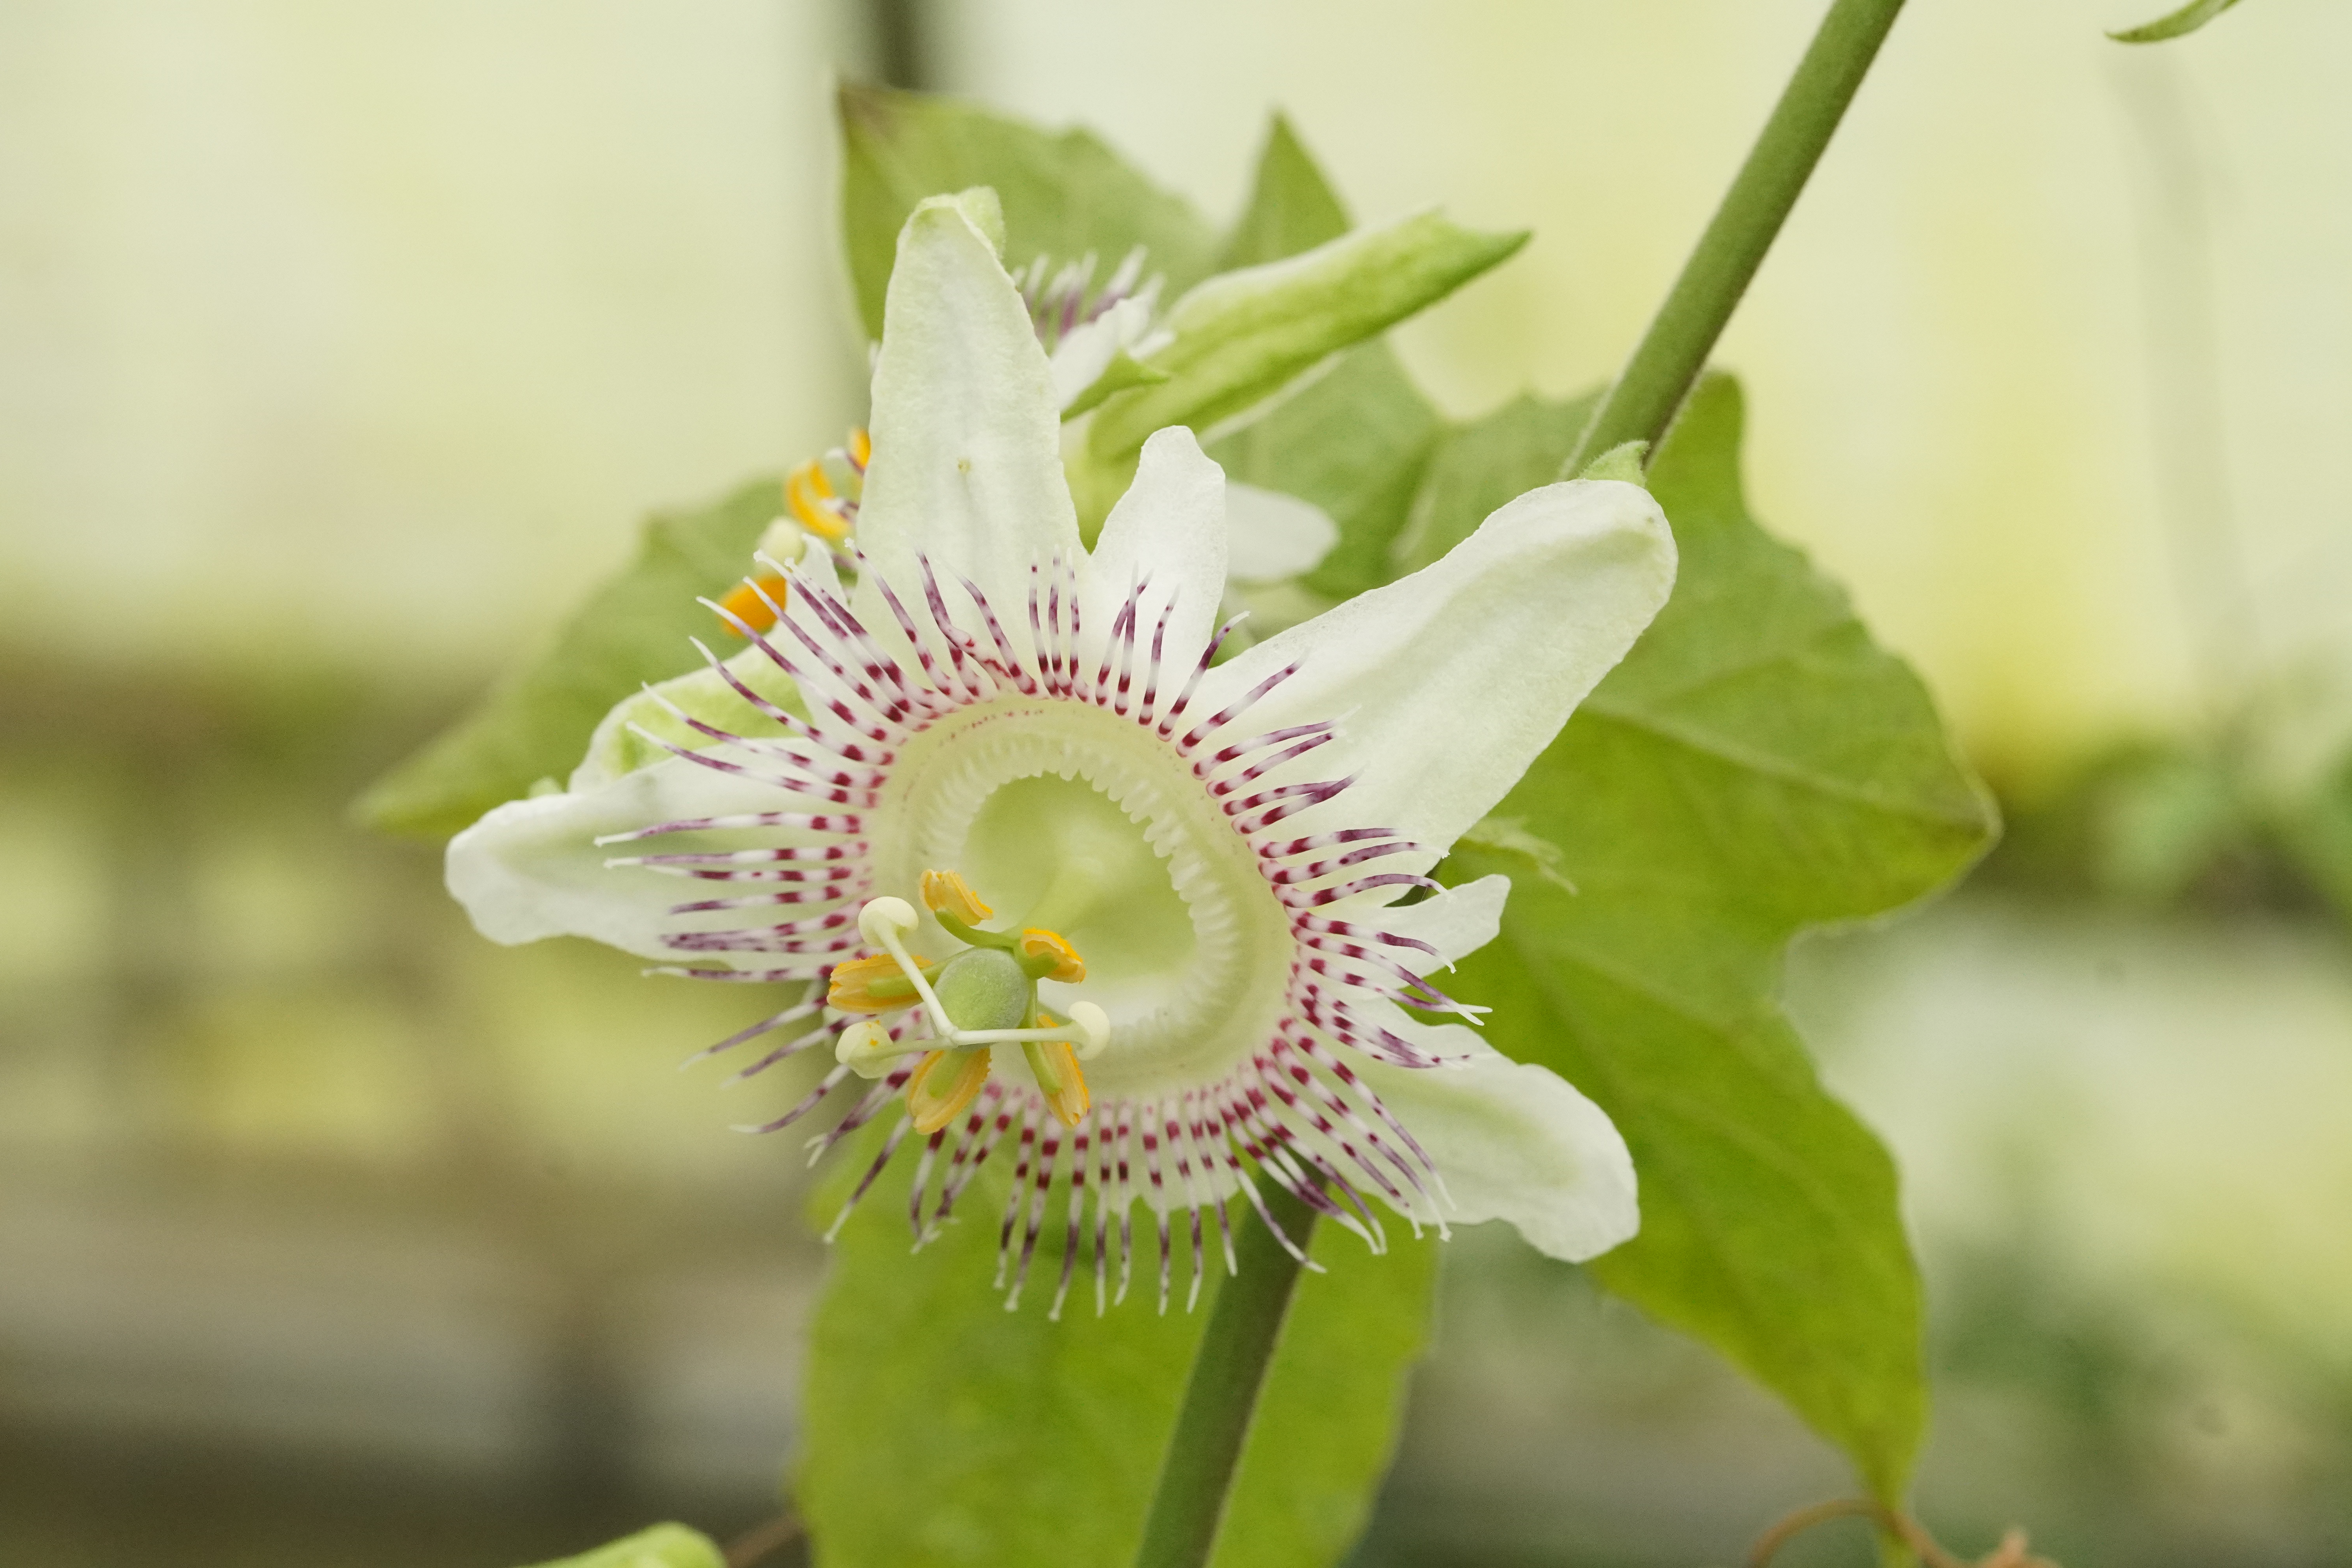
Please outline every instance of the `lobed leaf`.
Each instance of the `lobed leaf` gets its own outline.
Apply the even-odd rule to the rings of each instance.
[[[1224,240],[1216,268],[1220,271],[1239,269],[1286,258],[1312,249],[1345,234],[1353,226],[1345,205],[1284,114],[1273,114],[1244,210]]]
[[[1948,883],[1989,844],[1992,823],[1984,793],[1954,760],[1927,694],[1906,666],[1871,643],[1842,593],[1753,523],[1738,489],[1739,395],[1731,381],[1705,382],[1671,432],[1648,479],[1675,525],[1683,560],[1675,598],[1496,813],[1558,848],[1555,874],[1490,842],[1458,848],[1447,875],[1515,874],[1501,941],[1464,963],[1455,992],[1494,1005],[1489,1037],[1511,1055],[1553,1067],[1606,1109],[1629,1141],[1642,1184],[1642,1233],[1591,1266],[1599,1282],[1738,1363],[1849,1455],[1874,1493],[1893,1501],[1905,1486],[1925,1418],[1921,1289],[1899,1215],[1895,1166],[1874,1135],[1822,1089],[1777,1002],[1785,943],[1806,925],[1876,915]],[[1418,508],[1407,557],[1439,552],[1484,514],[1486,489],[1558,468],[1582,424],[1582,407],[1523,401],[1448,438]]]
[[[649,520],[632,561],[590,596],[543,647],[514,666],[467,716],[373,784],[353,806],[359,820],[380,830],[421,835],[455,834],[494,806],[526,795],[541,779],[562,780],[580,762],[598,724],[617,701],[699,664],[688,637],[726,638],[724,625],[695,602],[699,595],[716,596],[741,578],[761,534],[782,508],[781,480],[752,479],[709,506]]]

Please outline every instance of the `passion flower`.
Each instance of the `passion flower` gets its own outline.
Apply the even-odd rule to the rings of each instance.
[[[483,932],[503,942],[578,933],[667,962],[667,973],[796,987],[792,1004],[713,1050],[783,1034],[744,1074],[793,1061],[823,1071],[770,1132],[840,1105],[819,1152],[883,1115],[894,1118],[858,1196],[910,1141],[919,1147],[909,1214],[919,1242],[947,1219],[986,1161],[1011,1143],[998,1275],[1016,1303],[1057,1194],[1063,1208],[1056,1313],[1085,1256],[1099,1309],[1129,1283],[1138,1205],[1154,1230],[1163,1310],[1177,1233],[1189,1237],[1197,1296],[1210,1215],[1231,1268],[1230,1200],[1264,1206],[1267,1182],[1381,1247],[1383,1207],[1418,1227],[1505,1218],[1549,1255],[1584,1258],[1630,1237],[1638,1223],[1631,1158],[1606,1116],[1558,1076],[1488,1048],[1434,977],[1496,934],[1507,879],[1443,887],[1430,874],[1451,844],[1502,796],[1665,600],[1675,558],[1664,516],[1637,484],[1557,483],[1517,497],[1438,563],[1220,660],[1228,550],[1224,476],[1181,427],[1158,432],[1091,550],[1082,544],[1059,454],[1059,400],[1027,301],[995,254],[984,191],[925,202],[902,232],[877,363],[850,588],[824,547],[761,564],[764,625],[725,610],[751,647],[617,710],[565,792],[501,805],[450,845],[448,883]]]

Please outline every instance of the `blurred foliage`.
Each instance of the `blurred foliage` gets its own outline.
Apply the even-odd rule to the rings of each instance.
[[[725,626],[698,600],[718,597],[740,578],[760,536],[783,506],[781,479],[748,480],[714,503],[647,521],[633,560],[570,615],[546,646],[524,655],[466,716],[369,787],[353,806],[358,820],[379,830],[428,837],[453,835],[498,805],[524,795],[543,779],[561,783],[581,761],[597,724],[617,702],[697,665],[688,637],[722,635]]]
[[[1986,869],[1992,885],[2151,910],[2199,908],[2331,914],[2352,921],[2352,747],[2299,777],[2282,781],[2243,724],[2232,723],[2217,735],[2130,739],[2096,753],[2049,789],[2011,807],[2009,841]]]

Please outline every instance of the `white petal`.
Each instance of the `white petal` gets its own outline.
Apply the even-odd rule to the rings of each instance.
[[[1645,489],[1622,481],[1578,481],[1542,487],[1508,502],[1440,561],[1261,643],[1213,673],[1190,711],[1212,715],[1293,660],[1302,668],[1249,711],[1242,726],[1249,733],[1338,718],[1341,738],[1294,765],[1291,779],[1353,777],[1359,782],[1329,802],[1289,818],[1300,833],[1345,826],[1387,826],[1442,850],[1504,795],[1604,673],[1621,659],[1668,596],[1676,555],[1664,517]]]
[[[1191,430],[1177,426],[1158,431],[1144,444],[1134,480],[1111,512],[1081,575],[1083,658],[1098,661],[1115,619],[1135,583],[1150,584],[1139,604],[1136,657],[1147,660],[1160,610],[1172,594],[1175,603],[1162,652],[1161,700],[1167,701],[1191,674],[1215,626],[1226,574],[1227,540],[1224,513],[1227,488],[1221,467],[1204,455]]]
[[[1354,900],[1341,900],[1322,910],[1334,919],[1369,918],[1382,930],[1430,944],[1438,951],[1433,960],[1414,952],[1397,954],[1408,966],[1423,972],[1452,964],[1495,939],[1510,886],[1509,877],[1497,873],[1450,889],[1412,905],[1358,913]]]
[[[1639,1226],[1636,1181],[1629,1151],[1605,1112],[1547,1068],[1513,1062],[1485,1044],[1472,1030],[1456,1026],[1446,1030],[1445,1052],[1472,1058],[1459,1068],[1405,1069],[1372,1062],[1357,1068],[1432,1159],[1454,1204],[1442,1211],[1451,1224],[1508,1220],[1532,1246],[1554,1258],[1580,1262],[1631,1238]]]
[[[1130,348],[1143,341],[1150,330],[1150,306],[1144,299],[1129,298],[1118,302],[1091,321],[1077,326],[1060,338],[1049,359],[1057,408],[1066,408],[1097,381],[1121,349]]]
[[[1335,521],[1319,506],[1286,493],[1229,479],[1226,489],[1225,506],[1232,578],[1238,583],[1272,583],[1301,575],[1317,567],[1337,543],[1340,533]]]
[[[599,847],[595,838],[683,818],[777,809],[782,802],[775,787],[675,759],[619,776],[595,789],[516,800],[497,808],[450,841],[446,858],[446,885],[485,937],[510,945],[558,935],[583,935],[647,958],[679,961],[681,954],[660,942],[660,934],[686,924],[667,912],[679,902],[755,887],[687,879],[637,868],[607,868],[606,860],[622,855],[740,847],[740,835],[722,845],[703,841],[721,836],[676,835],[658,840]],[[732,921],[703,920],[704,925],[751,923],[739,910]]]
[[[982,587],[1000,609],[1024,604],[1029,563],[1077,549],[1077,525],[1061,464],[1059,413],[1046,357],[1037,342],[1024,304],[972,210],[985,192],[928,200],[917,208],[900,235],[873,384],[872,453],[858,517],[858,544],[904,599],[920,593],[916,557],[923,553],[937,566],[951,604],[961,598],[955,578],[967,575]],[[890,618],[885,611],[860,616],[887,637]]]

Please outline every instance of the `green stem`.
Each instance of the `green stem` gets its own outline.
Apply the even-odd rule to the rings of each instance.
[[[1137,1568],[1201,1568],[1209,1562],[1249,1426],[1302,1266],[1254,1214],[1245,1217],[1236,1240],[1238,1270],[1219,1288],[1202,1337],[1136,1557]],[[1315,1211],[1281,1187],[1267,1184],[1267,1206],[1276,1223],[1305,1250],[1314,1225]]]
[[[1903,0],[1834,0],[1767,123],[1682,271],[1620,376],[1586,427],[1562,472],[1572,478],[1591,460],[1628,441],[1647,441],[1654,454],[1833,133],[1900,9]]]

